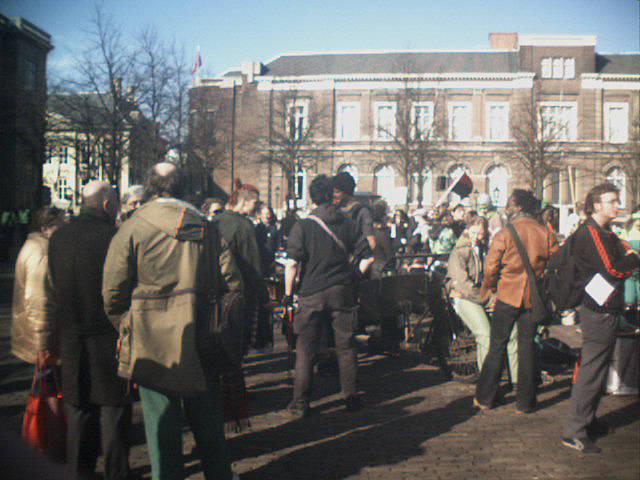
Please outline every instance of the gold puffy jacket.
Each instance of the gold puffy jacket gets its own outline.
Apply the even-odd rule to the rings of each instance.
[[[52,350],[54,342],[54,328],[52,322],[53,307],[47,296],[46,284],[48,271],[48,240],[40,233],[30,233],[20,252],[16,263],[12,310],[12,353],[23,361],[35,364],[38,351]]]

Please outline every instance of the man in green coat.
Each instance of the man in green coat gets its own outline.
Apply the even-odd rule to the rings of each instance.
[[[210,299],[225,290],[218,259],[218,243],[214,230],[207,227],[207,220],[194,206],[178,199],[182,193],[182,177],[176,166],[161,162],[152,168],[145,190],[149,201],[121,226],[110,246],[104,269],[103,294],[106,312],[119,329],[119,373],[138,384],[144,414],[145,428],[154,479],[182,479],[182,421],[185,416],[192,429],[201,458],[204,475],[207,479],[229,479],[233,476],[225,443],[216,366],[207,361],[202,342],[207,333]]]

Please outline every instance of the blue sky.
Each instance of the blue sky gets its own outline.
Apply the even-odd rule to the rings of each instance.
[[[396,50],[406,49],[487,49],[489,32],[514,32],[534,34],[583,34],[598,35],[598,52],[619,52],[640,51],[640,2],[636,0],[460,0],[439,1],[417,0],[340,0],[306,1],[266,0],[103,0],[104,9],[132,35],[146,26],[154,26],[166,40],[174,39],[185,46],[191,61],[200,45],[206,74],[217,74],[248,60],[267,62],[282,53],[308,51]],[[0,0],[0,13],[10,16],[22,16],[51,34],[55,48],[49,59],[54,72],[70,65],[72,56],[82,48],[94,4],[91,0]]]

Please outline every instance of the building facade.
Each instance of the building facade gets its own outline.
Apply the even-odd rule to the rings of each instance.
[[[622,187],[623,206],[628,209],[639,201],[640,161],[638,153],[640,102],[640,54],[598,54],[595,36],[538,36],[511,34],[490,34],[488,51],[453,51],[286,54],[264,64],[248,63],[217,78],[199,79],[190,91],[192,149],[208,137],[215,180],[226,189],[236,176],[259,187],[274,207],[281,208],[289,197],[297,197],[296,204],[306,205],[306,186],[313,175],[348,170],[357,178],[359,190],[380,194],[392,204],[432,205],[439,201],[448,183],[465,171],[475,183],[472,198],[487,193],[496,205],[504,206],[509,191],[516,187],[531,187],[565,214],[596,183],[609,179]],[[209,135],[196,135],[204,129]]]
[[[44,159],[45,143],[44,139],[46,100],[46,65],[48,53],[53,48],[50,35],[22,18],[10,18],[0,15],[0,212],[12,210],[31,210],[42,204],[42,164]]]
[[[43,183],[51,192],[51,203],[61,208],[77,211],[80,207],[82,187],[91,180],[109,181],[123,193],[132,185],[142,183],[150,167],[163,158],[167,143],[163,142],[154,147],[151,123],[138,111],[133,101],[119,109],[113,109],[108,95],[89,94],[61,94],[51,95],[48,100],[45,162],[43,166]],[[119,112],[116,118],[113,112]],[[120,125],[114,129],[114,123]],[[120,112],[128,112],[121,116]]]

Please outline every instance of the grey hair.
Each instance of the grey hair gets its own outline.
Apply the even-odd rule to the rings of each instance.
[[[132,185],[122,194],[121,201],[124,205],[132,196],[144,197],[144,185]]]

